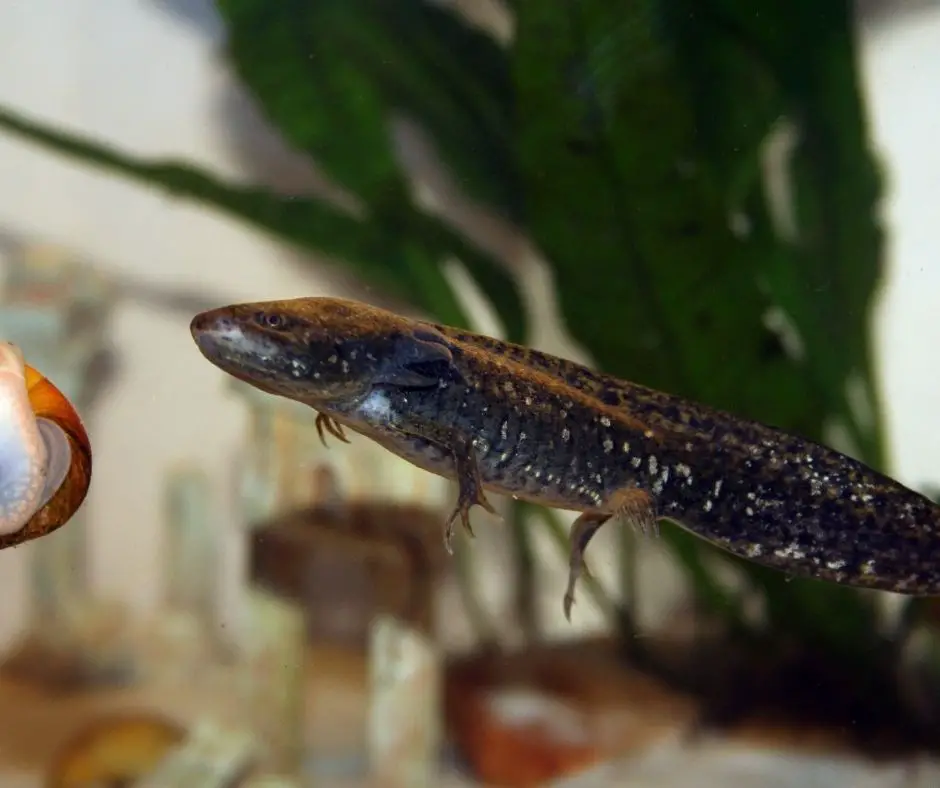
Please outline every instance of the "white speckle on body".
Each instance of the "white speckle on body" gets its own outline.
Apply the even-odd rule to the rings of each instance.
[[[396,415],[393,408],[390,400],[387,394],[381,390],[375,389],[368,394],[359,405],[357,409],[358,413],[371,423],[387,423]]]
[[[653,489],[656,494],[661,494],[669,479],[670,472],[668,466],[662,466],[662,472],[657,480],[653,484]]]
[[[805,559],[806,554],[802,547],[796,542],[794,542],[785,547],[776,549],[773,554],[778,558],[789,560],[800,560]]]

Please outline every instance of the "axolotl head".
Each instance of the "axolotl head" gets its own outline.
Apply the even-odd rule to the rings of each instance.
[[[447,339],[433,327],[366,304],[348,300],[324,297],[237,304],[200,313],[191,321],[191,333],[202,354],[217,367],[263,391],[315,406],[365,396],[375,385],[422,386],[437,385],[440,375],[452,369],[453,356]]]

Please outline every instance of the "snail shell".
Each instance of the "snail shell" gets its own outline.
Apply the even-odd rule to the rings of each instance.
[[[91,446],[80,418],[71,403],[50,381],[26,363],[19,348],[10,343],[0,342],[0,548],[10,547],[48,534],[66,523],[81,505],[87,493],[91,477]]]

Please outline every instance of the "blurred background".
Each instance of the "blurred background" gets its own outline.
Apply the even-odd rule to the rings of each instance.
[[[306,784],[433,784],[439,768],[473,785],[605,784],[696,785],[751,778],[753,785],[940,785],[930,757],[940,749],[940,704],[933,604],[793,580],[728,559],[670,527],[653,543],[607,528],[592,547],[593,588],[582,588],[571,625],[561,617],[567,517],[505,502],[506,526],[481,514],[452,559],[440,556],[440,519],[455,491],[363,441],[319,447],[309,413],[244,390],[200,357],[187,330],[194,312],[225,303],[313,295],[342,295],[515,340],[824,441],[929,494],[940,485],[938,321],[940,135],[940,6],[930,0],[640,2],[625,4],[407,0],[394,5],[364,0],[33,0],[0,6],[0,253],[5,281],[0,329],[80,406],[94,449],[94,479],[79,518],[52,536],[0,554],[0,651],[9,655],[0,694],[9,693],[0,751],[12,764],[3,784],[42,785],[77,736],[119,711],[99,768],[117,781],[116,751],[137,780],[206,719],[225,727],[225,743],[247,763],[242,732],[264,753],[255,771]],[[374,732],[395,729],[419,716],[422,735],[394,747]],[[417,676],[380,689],[389,660],[405,660]],[[704,732],[720,743],[706,764],[684,737]],[[57,785],[108,785],[103,779],[60,768]],[[417,535],[421,564],[401,563],[402,534]],[[206,671],[205,697],[186,697],[194,665]],[[204,785],[247,784],[222,771]],[[263,696],[282,698],[282,707],[258,711]],[[80,329],[68,322],[78,303],[85,310]]]

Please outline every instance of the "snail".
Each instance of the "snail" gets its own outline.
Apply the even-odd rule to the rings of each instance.
[[[80,417],[70,402],[51,381],[26,363],[21,350],[10,342],[0,342],[0,549],[17,545],[50,533],[68,522],[84,501],[91,479],[91,446]]]

